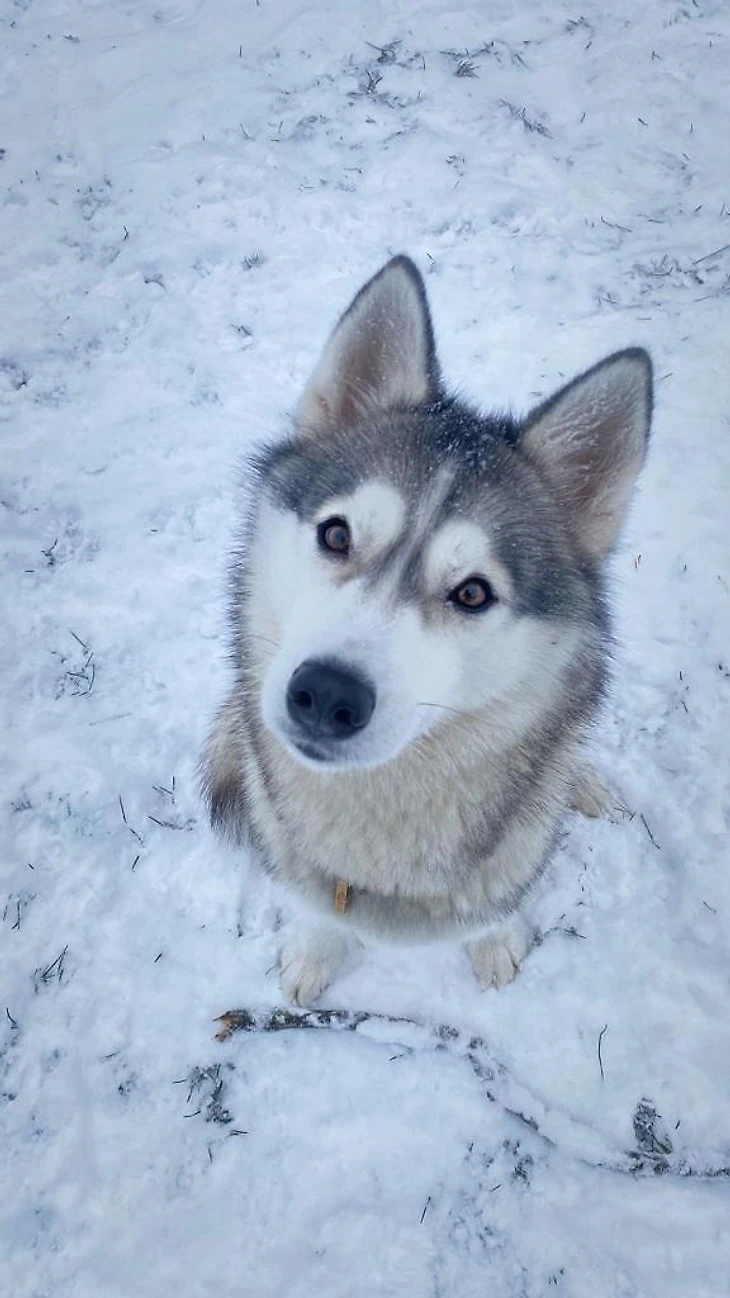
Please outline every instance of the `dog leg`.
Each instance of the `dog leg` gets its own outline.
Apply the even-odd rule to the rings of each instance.
[[[316,1000],[335,978],[353,944],[350,936],[328,924],[311,924],[297,928],[285,943],[280,954],[280,984],[286,997],[300,1005],[307,1005]]]
[[[475,974],[484,988],[502,988],[514,979],[526,954],[532,944],[532,931],[526,919],[516,911],[506,920],[467,946]]]
[[[587,765],[578,778],[574,787],[571,802],[571,809],[589,818],[599,818],[605,816],[609,816],[611,812],[622,809],[620,803],[605,785],[593,767]]]
[[[245,842],[248,823],[247,799],[243,779],[240,738],[241,723],[236,690],[233,690],[218,713],[213,730],[207,743],[202,762],[202,784],[213,827],[229,835],[232,841]]]

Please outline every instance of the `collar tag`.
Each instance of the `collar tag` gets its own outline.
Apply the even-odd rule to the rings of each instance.
[[[334,896],[334,909],[336,913],[343,914],[346,910],[349,902],[350,886],[345,880],[337,879],[335,883]]]

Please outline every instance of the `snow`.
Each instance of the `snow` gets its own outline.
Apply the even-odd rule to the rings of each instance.
[[[703,1170],[730,1164],[730,903],[727,709],[730,677],[728,286],[730,225],[726,132],[730,84],[730,14],[725,0],[469,4],[464,1],[161,0],[157,8],[129,0],[7,0],[0,15],[0,373],[3,709],[0,926],[0,1272],[8,1298],[199,1298],[334,1298],[379,1295],[457,1298],[717,1298],[728,1293],[729,1182],[596,1170],[604,1150],[633,1150],[636,1106],[650,1100],[680,1162]],[[659,375],[653,450],[613,572],[619,635],[614,694],[596,737],[600,768],[636,815],[601,823],[572,820],[534,907],[544,938],[511,988],[482,995],[457,949],[374,950],[331,988],[326,1004],[447,1024],[482,1037],[553,1143],[510,1116],[458,1052],[426,1050],[398,1035],[297,1032],[213,1041],[214,1017],[233,1006],[277,1005],[278,900],[208,829],[197,797],[196,757],[226,680],[225,558],[235,527],[239,459],[248,447],[281,430],[334,319],[364,279],[397,250],[414,255],[427,275],[445,374],[478,402],[524,408],[582,366],[632,342],[651,347]]]

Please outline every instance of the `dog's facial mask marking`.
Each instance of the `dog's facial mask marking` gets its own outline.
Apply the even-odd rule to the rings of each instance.
[[[403,495],[387,482],[372,481],[365,483],[349,496],[338,496],[327,501],[317,512],[314,520],[319,548],[334,560],[342,577],[363,571],[364,567],[396,542],[405,524],[406,510]],[[341,545],[342,535],[330,530],[336,522],[347,535],[346,545]]]
[[[482,418],[442,392],[428,307],[421,277],[407,258],[395,258],[360,291],[334,330],[298,407],[296,437],[269,461],[271,494],[259,508],[248,590],[250,625],[266,628],[270,648],[255,642],[264,723],[292,755],[320,770],[381,765],[454,715],[485,717],[494,702],[518,709],[526,691],[548,693],[584,634],[602,634],[598,576],[588,576],[584,559],[602,560],[616,539],[646,449],[651,405],[651,367],[646,353],[636,349],[611,356],[558,392],[523,421]]]
[[[324,507],[350,519],[350,553],[322,551],[317,520],[302,520],[265,505],[267,573],[254,554],[252,568],[261,576],[251,591],[252,609],[269,607],[267,640],[254,645],[262,680],[262,714],[266,725],[293,754],[309,764],[334,767],[377,765],[396,755],[433,717],[416,707],[421,698],[450,703],[443,691],[458,669],[457,646],[425,629],[419,608],[398,599],[398,566],[385,564],[385,553],[396,553],[408,526],[378,532],[363,526],[362,498],[340,498]],[[381,501],[391,524],[403,507],[392,492]],[[371,484],[371,504],[379,490]]]
[[[523,665],[529,658],[525,620],[509,609],[510,578],[491,554],[487,536],[476,524],[433,518],[429,534],[419,535],[417,550],[412,547],[414,529],[396,492],[383,493],[376,511],[377,483],[350,498],[338,497],[322,507],[326,523],[332,511],[351,520],[349,551],[322,552],[319,524],[266,506],[266,557],[271,571],[286,575],[264,593],[264,603],[274,610],[276,626],[270,640],[254,648],[261,664],[263,717],[267,726],[296,758],[321,770],[381,765],[453,714],[469,714],[519,681]],[[376,516],[393,524],[400,513],[402,526],[381,534],[361,526]],[[540,630],[533,634],[533,643],[543,643]],[[264,573],[254,554],[253,571]],[[251,591],[255,609],[259,587]],[[333,539],[341,540],[337,523]]]

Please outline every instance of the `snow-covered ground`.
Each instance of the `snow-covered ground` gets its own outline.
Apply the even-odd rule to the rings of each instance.
[[[306,0],[4,0],[0,14],[0,323],[2,756],[0,930],[0,1290],[14,1298],[345,1298],[718,1298],[729,1293],[730,1182],[677,1176],[730,1165],[729,560],[730,14],[726,0],[580,1]],[[234,1005],[277,1005],[278,910],[262,884],[210,834],[197,797],[195,766],[206,726],[226,683],[225,555],[235,524],[238,462],[246,448],[281,429],[333,320],[362,281],[396,250],[411,253],[427,274],[445,373],[475,400],[523,408],[581,366],[634,341],[653,350],[658,377],[654,448],[614,570],[619,643],[615,694],[597,737],[602,768],[636,815],[619,823],[572,821],[535,908],[545,938],[506,992],[481,994],[458,950],[376,951],[333,986],[326,1004],[447,1023],[482,1037],[505,1069],[494,1099],[460,1054],[409,1047],[408,1033],[286,1033],[213,1041],[213,1017]],[[588,1166],[638,1148],[645,1158],[638,1177]],[[506,1112],[513,1091],[544,1136]]]

